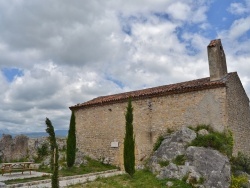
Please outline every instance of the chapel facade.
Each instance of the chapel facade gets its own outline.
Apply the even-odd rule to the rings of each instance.
[[[226,59],[220,39],[216,39],[211,41],[207,48],[208,52],[208,57],[210,77],[184,82],[139,90],[111,95],[98,97],[86,102],[69,107],[75,113],[76,127],[77,148],[81,151],[93,158],[109,160],[113,164],[123,168],[123,144],[125,132],[125,115],[129,97],[131,97],[133,106],[135,143],[136,166],[144,164],[144,160],[148,158],[152,152],[154,144],[159,136],[167,132],[168,129],[177,130],[183,127],[192,126],[196,126],[202,124],[210,125],[217,131],[231,130],[234,138],[234,146],[233,151],[235,155],[240,151],[250,155],[250,120],[249,99],[243,87],[237,72],[227,73]]]

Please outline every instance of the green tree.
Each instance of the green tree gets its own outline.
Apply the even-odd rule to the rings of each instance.
[[[46,123],[47,127],[46,131],[49,135],[50,146],[51,160],[50,164],[53,174],[51,177],[51,182],[52,188],[59,188],[58,171],[58,157],[59,159],[58,150],[58,146],[56,142],[55,131],[54,133],[54,128],[51,122],[47,117],[46,119]]]
[[[135,172],[135,142],[133,130],[133,111],[132,102],[131,98],[129,98],[126,115],[125,114],[126,124],[126,129],[124,141],[124,151],[123,155],[124,159],[124,163],[125,171],[132,177]]]
[[[67,154],[66,152],[67,160],[67,165],[68,167],[72,167],[74,165],[76,152],[76,142],[75,125],[75,116],[73,110],[72,112],[70,122],[69,131],[68,131],[67,148]]]

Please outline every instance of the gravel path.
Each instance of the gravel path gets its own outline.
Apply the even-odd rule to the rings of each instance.
[[[101,172],[87,174],[74,176],[65,177],[59,178],[59,181],[60,187],[67,187],[67,186],[76,184],[81,183],[85,183],[89,181],[93,181],[97,179],[99,177],[109,177],[117,175],[123,174],[126,172],[115,170],[111,170],[107,171]],[[32,182],[24,183],[9,185],[1,185],[0,183],[0,187],[5,187],[12,188],[16,187],[31,188],[42,188],[51,187],[51,180],[40,180],[42,181],[38,181]]]

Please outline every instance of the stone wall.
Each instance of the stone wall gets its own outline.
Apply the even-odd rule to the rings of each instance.
[[[21,160],[27,157],[28,155],[28,137],[27,137],[23,135],[19,135],[14,138],[13,139],[11,135],[3,135],[2,139],[0,141],[0,156],[2,161],[6,161],[7,162],[15,160]]]
[[[249,100],[247,96],[239,78],[237,74],[233,74],[229,79],[227,83],[227,98],[228,124],[228,128],[233,132],[234,140],[234,154],[236,154],[240,151],[249,155],[250,155],[250,146],[249,142],[250,126],[250,115]]]
[[[206,90],[165,96],[133,101],[132,103],[134,110],[134,129],[136,145],[136,165],[142,164],[152,151],[154,143],[158,137],[169,129],[176,130],[182,127],[201,124],[209,124],[219,131],[223,131],[227,125],[226,96],[226,87]],[[123,167],[123,142],[125,131],[125,117],[127,102],[80,109],[76,110],[75,109],[76,123],[77,147],[83,152],[90,156],[98,159],[107,158],[114,164]],[[111,143],[114,146],[118,141],[119,147],[111,147]]]
[[[48,145],[48,150],[49,148],[49,144],[48,137],[32,138],[28,138],[27,136],[23,135],[18,135],[14,138],[10,135],[3,135],[3,136],[0,140],[0,157],[3,162],[17,161],[21,160],[25,160],[34,161],[34,158],[38,157],[37,156],[37,148],[40,148],[44,143]],[[66,139],[64,138],[57,138],[57,142],[59,150],[62,150],[66,148]]]

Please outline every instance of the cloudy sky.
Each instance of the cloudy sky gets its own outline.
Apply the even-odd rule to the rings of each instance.
[[[210,40],[220,37],[225,50],[229,72],[237,71],[249,96],[250,94],[250,0],[143,0],[126,0],[84,0],[49,0],[45,1],[37,0],[0,0],[0,128],[14,132],[23,132],[44,131],[46,127],[44,122],[46,117],[50,118],[56,129],[68,129],[71,112],[68,107],[91,99],[100,96],[195,79],[209,76],[209,72],[206,48]]]

